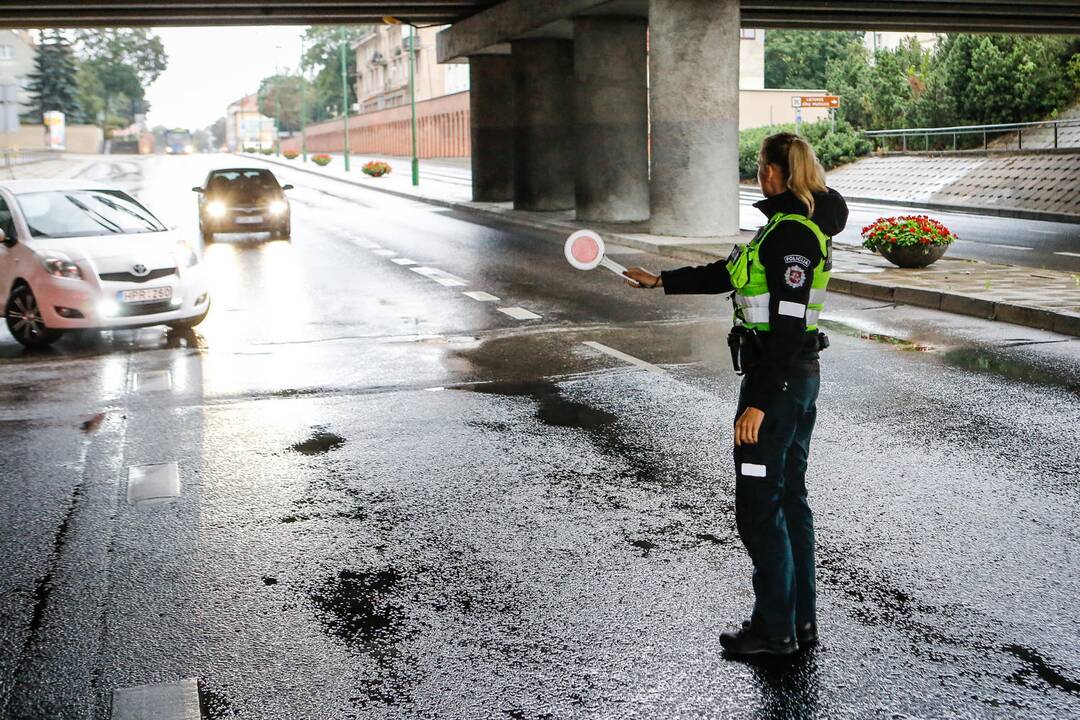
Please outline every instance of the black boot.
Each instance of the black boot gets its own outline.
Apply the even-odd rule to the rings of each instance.
[[[800,647],[809,647],[818,643],[818,630],[815,622],[809,622],[802,625],[797,626],[796,631],[796,638]]]
[[[771,655],[791,655],[799,649],[794,637],[788,637],[780,639],[769,639],[748,621],[744,621],[740,629],[733,632],[725,632],[720,635],[720,643],[728,654],[737,656],[766,654]]]

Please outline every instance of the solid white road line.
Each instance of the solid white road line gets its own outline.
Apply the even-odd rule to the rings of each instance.
[[[129,504],[141,506],[159,504],[171,501],[180,496],[180,484],[178,466],[176,462],[157,464],[133,466],[128,467],[128,477],[127,500]]]
[[[197,678],[186,678],[176,682],[120,688],[113,691],[111,720],[200,720],[201,716]]]
[[[591,341],[585,341],[582,344],[627,363],[641,368],[654,373],[664,374],[666,372],[661,368],[615,349],[597,342]]]
[[[962,240],[954,240],[954,242],[964,244],[969,244],[981,246],[995,247],[1014,250],[1027,251],[1033,250],[1033,247],[985,242],[980,242],[960,239]]]
[[[384,257],[396,256],[397,254],[395,251],[386,249],[372,249],[373,254]]]
[[[463,294],[479,302],[497,302],[501,299],[484,291],[465,291]]]
[[[541,316],[520,307],[503,307],[497,308],[499,311],[517,320],[527,320],[540,319]]]
[[[1060,251],[1056,251],[1054,254],[1066,256],[1076,257],[1080,257],[1080,253]]]
[[[167,391],[172,389],[171,375],[169,371],[149,371],[137,373],[135,377],[135,391],[140,392]]]
[[[401,266],[405,266],[416,265],[416,261],[408,258],[400,257],[391,258],[391,262]]]

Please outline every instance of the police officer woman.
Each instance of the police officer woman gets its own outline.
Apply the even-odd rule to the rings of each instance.
[[[843,197],[825,185],[824,172],[809,144],[795,134],[781,133],[765,138],[758,159],[758,180],[765,199],[754,204],[768,219],[749,244],[737,247],[727,261],[661,272],[658,276],[638,266],[627,271],[628,285],[644,288],[663,287],[666,294],[731,293],[735,308],[735,326],[729,339],[736,371],[744,373],[734,427],[736,483],[736,524],[753,564],[754,607],[749,620],[736,630],[720,635],[721,646],[731,655],[773,654],[786,655],[817,642],[813,518],[807,499],[805,476],[819,388],[819,353],[828,343],[817,327],[831,270],[831,237],[843,229],[848,213]]]

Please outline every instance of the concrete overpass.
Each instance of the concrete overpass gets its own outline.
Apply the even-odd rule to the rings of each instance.
[[[724,236],[738,233],[738,76],[740,27],[779,28],[1048,33],[1080,34],[1080,0],[501,0],[228,0],[9,0],[0,4],[0,26],[294,24],[378,22],[388,14],[415,24],[453,24],[439,35],[438,58],[441,62],[469,62],[472,85],[473,195],[479,201],[512,201],[518,209],[540,211],[575,209],[579,219],[601,222],[649,221],[653,233],[688,236]]]

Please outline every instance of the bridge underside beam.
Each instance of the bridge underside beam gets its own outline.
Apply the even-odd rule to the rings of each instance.
[[[747,28],[833,29],[898,31],[1080,34],[1080,2],[1071,0],[740,0],[740,26]],[[496,44],[523,37],[570,37],[572,18],[595,15],[614,15],[648,18],[649,6],[648,0],[550,0],[542,3],[531,0],[506,0],[459,22],[438,36],[438,60],[445,62],[470,55]]]
[[[181,26],[226,25],[355,24],[380,23],[386,15],[419,25],[451,23],[491,6],[497,0],[398,0],[389,2],[372,0],[194,0],[13,0],[0,3],[0,27]]]

